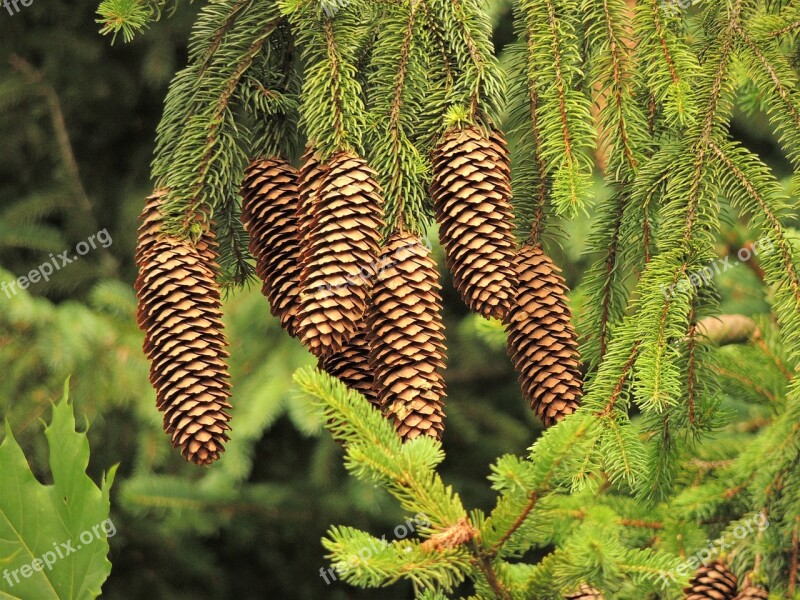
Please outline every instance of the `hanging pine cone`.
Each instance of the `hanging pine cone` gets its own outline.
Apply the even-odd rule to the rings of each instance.
[[[298,235],[300,242],[300,262],[303,266],[307,263],[310,250],[310,239],[314,216],[313,207],[327,171],[327,166],[320,162],[319,158],[312,147],[308,147],[302,158],[302,164],[300,168],[298,180],[299,200],[297,217],[298,227]]]
[[[301,267],[300,262],[300,244],[298,232],[298,201],[297,172],[288,162],[281,158],[254,160],[246,170],[241,192],[243,198],[241,216],[243,224],[250,237],[249,250],[256,260],[257,275],[263,281],[262,292],[269,299],[271,313],[280,319],[281,325],[293,336],[297,335],[297,315],[299,308]]]
[[[144,208],[139,217],[141,224],[138,229],[138,233],[137,244],[135,252],[135,264],[140,267],[145,256],[152,248],[161,234],[161,229],[162,217],[160,209],[161,204],[168,192],[166,189],[157,189],[150,196],[146,198]]]
[[[164,427],[176,447],[180,446],[185,459],[200,465],[208,464],[218,459],[227,440],[230,387],[220,306],[220,292],[212,270],[207,264],[197,247],[214,256],[217,250],[211,233],[195,246],[188,241],[160,235],[160,219],[153,220],[154,206],[149,198],[143,216],[143,221],[151,226],[141,228],[137,249],[140,265],[136,286],[138,305],[137,321],[145,333],[144,350],[151,361],[150,380],[156,391],[158,409],[164,413]]]
[[[374,388],[374,376],[369,364],[369,344],[365,328],[362,327],[341,351],[321,358],[318,364],[318,368],[339,379],[349,388],[361,393],[374,405],[378,406],[378,400]]]
[[[716,561],[707,565],[703,565],[698,568],[688,587],[684,588],[685,600],[732,600],[736,597],[738,584],[737,578],[721,561]]]
[[[374,173],[363,159],[348,153],[341,153],[332,159],[313,208],[314,218],[310,236],[308,258],[303,270],[301,305],[299,316],[301,339],[313,354],[320,357],[342,351],[347,343],[356,333],[366,309],[379,249],[380,231],[383,226],[380,191]]]
[[[424,434],[440,438],[444,427],[443,398],[445,394],[445,383],[440,371],[444,366],[445,351],[438,272],[428,250],[416,236],[403,232],[397,232],[390,237],[381,255],[379,269],[367,321],[371,337],[369,361],[375,376],[375,384],[382,411],[393,423],[398,433],[404,441]]]
[[[577,591],[564,596],[564,600],[603,600],[603,595],[599,590],[586,584],[582,584]]]
[[[566,287],[559,270],[539,246],[526,245],[517,254],[517,299],[507,318],[507,350],[518,373],[524,396],[546,426],[551,426],[577,409],[580,405],[582,383],[578,360],[576,340],[566,299]]]
[[[511,198],[510,170],[505,142],[500,132],[494,131],[488,139],[475,127],[447,132],[433,154],[433,179],[431,187],[441,243],[445,250],[447,266],[453,277],[454,285],[469,308],[486,317],[504,318],[513,302],[514,274],[513,262],[515,247]]]
[[[735,598],[735,600],[768,600],[769,596],[769,592],[763,587],[759,585],[746,585],[742,590]]]

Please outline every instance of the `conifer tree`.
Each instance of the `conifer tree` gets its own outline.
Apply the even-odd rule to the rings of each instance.
[[[386,488],[409,514],[425,513],[431,523],[414,537],[382,545],[367,532],[333,526],[323,543],[336,564],[351,564],[365,546],[383,548],[343,571],[342,578],[357,586],[378,587],[408,578],[420,598],[442,598],[471,589],[474,598],[666,598],[689,597],[797,597],[800,529],[800,387],[800,267],[796,237],[790,230],[792,200],[773,169],[730,134],[734,110],[762,111],[775,133],[797,183],[800,167],[799,6],[787,0],[726,0],[689,7],[669,0],[581,0],[515,0],[516,43],[496,57],[485,5],[479,0],[323,1],[211,0],[200,10],[187,67],[174,77],[159,128],[153,174],[161,194],[162,234],[198,256],[214,234],[219,241],[220,283],[234,286],[253,276],[248,245],[275,315],[287,315],[279,261],[295,256],[303,272],[291,282],[299,336],[326,372],[301,369],[296,381],[325,415],[353,476]],[[548,427],[525,457],[504,455],[493,465],[490,480],[498,498],[492,511],[469,510],[435,470],[442,460],[444,349],[436,278],[421,241],[435,222],[456,287],[468,307],[508,330],[508,347],[530,405]],[[580,313],[573,325],[565,288],[548,253],[563,221],[591,213],[590,265],[578,287]],[[757,321],[719,314],[719,266],[731,260],[756,261],[771,314]],[[162,2],[102,1],[103,30],[130,38],[159,15]],[[721,257],[718,244],[736,220],[751,241]],[[608,198],[595,206],[592,178],[598,153]],[[223,428],[215,417],[194,438],[216,441]],[[282,165],[264,184],[247,164]],[[278,248],[269,244],[290,229],[297,232]],[[510,173],[503,137],[512,139]],[[274,214],[259,204],[275,200]]]

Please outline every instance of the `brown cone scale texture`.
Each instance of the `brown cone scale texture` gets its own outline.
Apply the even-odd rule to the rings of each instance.
[[[292,337],[297,335],[297,316],[299,308],[301,268],[300,259],[300,241],[298,227],[298,209],[299,199],[297,170],[281,157],[253,161],[247,168],[241,189],[242,203],[241,219],[250,237],[249,250],[256,260],[256,272],[263,283],[262,292],[269,299],[271,313],[280,320],[282,326]]]
[[[375,387],[383,414],[392,422],[401,438],[406,441],[421,435],[427,435],[440,439],[444,428],[443,398],[445,394],[445,384],[441,373],[445,358],[444,329],[441,317],[441,300],[437,269],[428,249],[416,236],[401,231],[391,236],[383,250],[367,320],[370,333],[370,349],[369,362],[375,376]]]
[[[364,395],[373,405],[378,406],[377,394],[374,389],[374,378],[372,370],[369,365],[369,344],[366,331],[363,327],[344,347],[341,351],[324,357],[319,360],[318,367],[332,376],[337,378],[348,387]]]
[[[298,234],[300,245],[300,262],[303,266],[308,260],[310,249],[310,239],[314,215],[314,207],[328,167],[320,161],[313,148],[309,146],[303,156],[298,178],[299,201],[297,214]]]
[[[195,246],[188,241],[161,235],[147,224],[154,211],[149,201],[145,208],[137,252],[140,268],[136,284],[139,326],[145,331],[144,350],[151,362],[150,379],[156,391],[158,408],[164,415],[164,428],[186,459],[200,465],[207,465],[218,459],[227,439],[230,389],[226,345],[221,318],[219,286],[205,258],[217,256],[213,238],[207,236]]]
[[[300,303],[299,324],[300,338],[313,355],[322,357],[341,352],[358,331],[367,306],[379,250],[380,231],[383,226],[382,200],[375,174],[363,159],[348,153],[341,153],[332,159],[314,202],[312,227],[309,235],[308,252],[302,275],[303,290]]]
[[[507,349],[518,373],[524,397],[546,426],[551,426],[579,408],[582,393],[582,383],[579,368],[576,337],[571,322],[571,316],[566,300],[567,289],[558,268],[539,246],[525,245],[518,253],[516,261],[518,284],[516,301],[508,315],[506,325],[508,334]]]
[[[438,145],[433,156],[433,178],[431,189],[441,244],[445,250],[447,266],[453,277],[454,285],[468,308],[486,317],[504,318],[513,303],[515,242],[513,232],[513,214],[510,201],[511,187],[507,148],[501,133],[495,130],[488,139],[478,128],[449,131]]]
[[[738,584],[737,578],[722,562],[716,561],[706,565],[700,566],[697,570],[688,587],[684,588],[685,600],[732,600],[736,597]]]
[[[577,591],[564,596],[564,600],[605,600],[601,592],[595,588],[586,584],[582,584]]]
[[[168,193],[167,189],[158,189],[145,199],[145,206],[139,218],[140,224],[137,234],[137,244],[135,252],[135,264],[140,267],[145,257],[150,251],[161,235],[161,230],[162,216],[159,208],[161,203]]]

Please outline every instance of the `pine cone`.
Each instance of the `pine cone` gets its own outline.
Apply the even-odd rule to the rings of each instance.
[[[298,235],[300,242],[300,261],[302,266],[307,263],[310,250],[310,239],[314,215],[313,210],[316,200],[327,170],[327,166],[321,163],[313,148],[309,146],[302,158],[302,164],[299,171],[298,183],[299,195],[299,201],[297,218],[298,224]]]
[[[564,596],[564,600],[603,600],[603,595],[599,590],[586,584],[581,584],[577,591]]]
[[[518,373],[524,396],[546,426],[551,426],[578,408],[582,394],[582,384],[577,353],[577,345],[566,300],[566,287],[559,270],[541,248],[526,245],[517,254],[517,274],[518,280],[517,299],[507,318],[507,349]]]
[[[249,250],[256,260],[256,272],[263,282],[262,291],[269,301],[271,313],[280,320],[282,326],[293,336],[297,335],[297,313],[299,309],[301,267],[297,217],[299,199],[296,170],[281,157],[253,161],[246,170],[241,192],[243,198],[241,216],[243,224],[250,237]]]
[[[428,250],[416,236],[401,231],[391,236],[382,252],[372,302],[367,321],[371,337],[369,363],[375,375],[375,384],[382,411],[393,422],[398,433],[404,441],[422,435],[430,435],[440,439],[444,426],[443,397],[445,393],[445,383],[440,371],[444,366],[445,351],[438,272]]]
[[[230,387],[220,306],[220,291],[212,270],[207,264],[200,250],[212,256],[216,253],[213,237],[205,237],[194,247],[190,242],[160,234],[160,219],[152,219],[158,208],[148,199],[142,219],[149,226],[141,228],[137,249],[140,265],[136,286],[138,305],[137,321],[145,333],[144,350],[151,362],[150,379],[156,391],[158,409],[164,413],[164,429],[171,436],[174,447],[180,446],[185,459],[200,465],[208,464],[218,459],[227,440]]]
[[[454,285],[469,308],[486,317],[505,318],[513,301],[515,274],[513,264],[515,246],[511,197],[510,170],[505,142],[500,132],[494,131],[488,140],[476,127],[448,132],[434,152],[431,192],[434,202],[441,243],[445,250],[447,266],[453,276]]]
[[[313,354],[320,357],[342,351],[349,340],[356,334],[367,305],[379,249],[380,231],[383,226],[380,191],[373,172],[364,160],[347,153],[342,153],[333,158],[321,187],[313,210],[314,216],[310,239],[308,260],[303,268],[301,306],[298,318],[301,339]]]
[[[694,578],[690,581],[690,585],[683,590],[686,595],[684,600],[732,600],[736,597],[738,584],[737,577],[719,560],[706,565],[702,565],[696,570]]]
[[[759,585],[747,585],[742,590],[735,598],[735,600],[768,600],[769,592],[763,587]]]
[[[362,394],[373,404],[378,406],[378,400],[374,388],[374,376],[369,364],[369,344],[365,328],[362,328],[345,346],[341,351],[324,357],[319,360],[318,368],[339,379],[348,387]]]
[[[168,191],[165,189],[156,189],[145,201],[145,206],[139,218],[141,224],[138,229],[138,234],[137,245],[135,253],[135,264],[140,267],[146,255],[157,241],[161,233],[162,216],[160,210],[160,206]]]

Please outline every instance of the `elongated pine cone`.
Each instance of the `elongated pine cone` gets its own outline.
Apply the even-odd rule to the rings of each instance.
[[[146,235],[141,236],[139,244],[141,265],[136,284],[139,326],[145,331],[144,350],[151,362],[150,380],[156,391],[158,409],[164,413],[164,429],[186,459],[200,465],[206,465],[218,459],[227,439],[230,389],[226,346],[220,308],[220,291],[212,270],[196,246],[185,240],[155,234],[154,243],[148,236],[154,232],[146,227]],[[197,245],[212,255],[216,254],[214,239],[209,237]],[[142,217],[148,218],[147,206]]]
[[[253,161],[247,168],[241,189],[242,203],[241,219],[245,229],[250,237],[249,250],[256,260],[256,272],[263,283],[262,291],[269,301],[271,314],[280,319],[281,324],[291,336],[297,336],[297,316],[299,308],[301,268],[300,259],[300,240],[298,230],[298,208],[299,198],[296,169],[283,159],[277,157]]]
[[[551,426],[578,408],[582,394],[582,384],[578,361],[577,344],[566,299],[567,288],[558,268],[539,246],[525,245],[517,254],[517,270],[518,284],[516,301],[508,315],[506,325],[508,333],[507,350],[518,373],[524,397],[546,426]]]
[[[135,264],[140,268],[144,258],[150,251],[161,235],[161,230],[162,216],[159,208],[161,203],[168,193],[167,189],[157,189],[151,195],[146,198],[144,207],[139,217],[141,223],[138,229],[137,236],[137,244],[135,252]]]
[[[577,591],[564,596],[564,600],[604,600],[602,593],[595,588],[586,584],[582,584]]]
[[[515,275],[513,263],[515,250],[513,215],[511,203],[511,187],[507,148],[501,133],[495,130],[488,139],[478,128],[449,131],[437,147],[433,156],[433,178],[431,189],[441,244],[445,250],[447,266],[453,277],[454,285],[469,308],[486,317],[505,318],[513,302]]]
[[[698,568],[688,587],[684,588],[685,600],[732,600],[736,597],[738,584],[737,578],[722,562],[716,561],[707,565],[703,565]]]
[[[380,246],[380,231],[384,225],[379,186],[374,173],[363,159],[348,153],[341,153],[332,159],[313,208],[314,215],[311,233],[308,258],[303,270],[301,304],[299,316],[301,340],[312,353],[319,357],[341,352],[347,343],[358,331],[360,322],[366,310]]]
[[[327,166],[321,162],[313,147],[308,147],[301,160],[302,164],[299,170],[298,182],[299,200],[297,217],[298,229],[298,235],[300,242],[300,264],[306,265],[310,251],[310,241],[314,215],[313,209],[327,170]]]
[[[444,426],[443,398],[445,394],[445,383],[440,371],[444,366],[445,353],[444,330],[441,315],[441,300],[437,269],[428,249],[416,236],[403,232],[397,232],[390,237],[381,255],[377,279],[367,320],[370,333],[370,365],[375,375],[375,384],[382,411],[393,423],[400,437],[405,441],[423,434],[441,438]]]
[[[369,344],[365,327],[362,327],[339,352],[320,358],[318,365],[320,369],[337,378],[344,383],[347,387],[363,394],[373,405],[378,406],[378,399],[374,389],[374,378],[372,370],[369,365]]]
[[[768,600],[769,596],[769,592],[763,587],[759,585],[746,585],[742,590],[735,598],[735,600]]]

